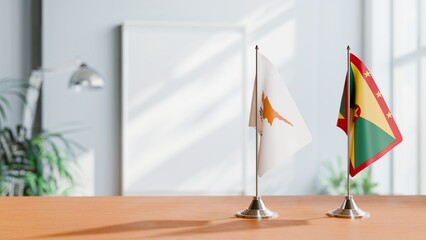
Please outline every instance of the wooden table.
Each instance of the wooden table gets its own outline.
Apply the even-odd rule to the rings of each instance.
[[[252,220],[235,218],[234,214],[238,211],[246,208],[251,201],[251,197],[69,197],[48,197],[0,198],[0,239],[164,239],[296,239],[300,240],[311,239],[354,239],[358,240],[369,239],[377,240],[400,239],[426,239],[426,196],[356,196],[355,199],[361,208],[371,213],[371,218],[354,220],[326,217],[326,212],[340,205],[343,196],[288,196],[286,197],[263,197],[265,204],[271,209],[279,213],[279,218],[268,220]]]

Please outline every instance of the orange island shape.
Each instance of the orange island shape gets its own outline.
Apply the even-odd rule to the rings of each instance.
[[[262,92],[262,97],[263,109],[263,118],[267,120],[271,127],[275,118],[284,122],[292,126],[294,125],[288,120],[280,115],[272,106],[267,96],[265,98],[264,92]]]

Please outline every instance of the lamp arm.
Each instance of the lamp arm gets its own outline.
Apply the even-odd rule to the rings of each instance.
[[[39,98],[40,90],[43,79],[41,74],[37,74],[33,71],[29,79],[30,88],[27,89],[26,97],[26,101],[24,106],[23,113],[22,125],[25,127],[26,131],[27,137],[31,137],[32,133],[32,129],[34,124],[34,121],[37,110],[37,105]]]
[[[58,67],[53,68],[49,67],[40,67],[36,69],[34,69],[31,73],[31,75],[36,74],[42,75],[42,78],[45,78],[59,74],[69,72],[69,71],[77,68],[83,63],[81,59],[76,59],[74,64],[69,64]]]
[[[27,91],[26,96],[26,101],[24,106],[23,113],[22,125],[25,127],[28,138],[32,135],[32,131],[35,117],[37,113],[37,104],[39,100],[40,92],[41,87],[44,79],[54,75],[64,73],[73,69],[81,65],[82,61],[78,58],[73,65],[64,66],[57,68],[52,68],[42,67],[32,70],[29,80],[30,87]]]

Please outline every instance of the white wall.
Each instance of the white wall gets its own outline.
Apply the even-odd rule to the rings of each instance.
[[[335,127],[346,68],[346,47],[349,43],[354,51],[362,58],[362,1],[320,0],[252,1],[207,1],[185,0],[174,1],[102,0],[44,0],[43,5],[43,61],[46,66],[58,66],[72,62],[79,55],[103,74],[106,80],[106,86],[102,91],[74,93],[67,90],[67,80],[65,75],[45,82],[43,90],[43,126],[48,127],[72,121],[84,122],[88,129],[73,136],[79,142],[95,153],[95,167],[94,178],[96,195],[115,195],[120,193],[120,102],[121,60],[120,25],[126,20],[218,22],[244,25],[248,27],[249,40],[248,59],[254,59],[254,44],[260,44],[262,53],[275,64],[285,80],[312,132],[313,142],[290,160],[273,169],[261,179],[261,194],[312,194],[317,183],[321,160],[334,159],[336,155],[344,156],[345,148],[345,134]],[[254,76],[254,61],[247,66],[252,70],[248,76]]]
[[[392,102],[391,77],[391,35],[390,22],[391,2],[388,0],[368,1],[365,6],[366,11],[365,15],[366,21],[370,24],[366,24],[365,33],[365,49],[367,61],[365,62],[374,76],[375,80],[391,109],[393,109]],[[392,188],[393,182],[391,175],[392,169],[391,165],[392,161],[391,157],[392,151],[384,156],[381,160],[375,163],[373,169],[373,180],[378,183],[378,188],[377,190],[379,194],[392,194],[393,192]]]
[[[425,76],[421,69],[421,58],[425,59],[426,54],[421,48],[422,33],[426,33],[426,28],[421,29],[419,25],[426,26],[425,22],[421,20],[422,9],[417,9],[416,3],[426,6],[425,1],[401,1],[379,0],[366,2],[366,17],[369,24],[366,27],[366,53],[368,53],[368,65],[383,96],[391,110],[400,131],[403,137],[403,141],[389,153],[384,156],[381,160],[374,164],[373,171],[373,178],[379,184],[377,190],[379,194],[425,194],[426,165],[424,164],[426,131],[423,125],[426,112],[424,107],[425,97],[423,93],[426,89]]]
[[[0,79],[6,78],[19,79],[28,79],[31,69],[31,2],[24,0],[1,0],[0,3],[0,65]],[[22,111],[22,103],[15,98],[10,98],[12,105],[8,115],[7,125],[14,128],[15,124],[20,122]]]

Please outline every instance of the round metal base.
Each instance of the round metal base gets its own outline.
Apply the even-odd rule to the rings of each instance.
[[[279,215],[277,213],[272,211],[267,208],[266,207],[260,197],[254,197],[249,207],[246,209],[237,213],[236,216],[242,218],[255,218],[259,219],[264,218],[275,218]]]
[[[369,213],[362,210],[358,207],[353,199],[352,195],[348,196],[346,196],[341,206],[338,208],[334,210],[328,212],[327,215],[332,217],[347,218],[355,219],[356,218],[366,218],[371,217]]]

